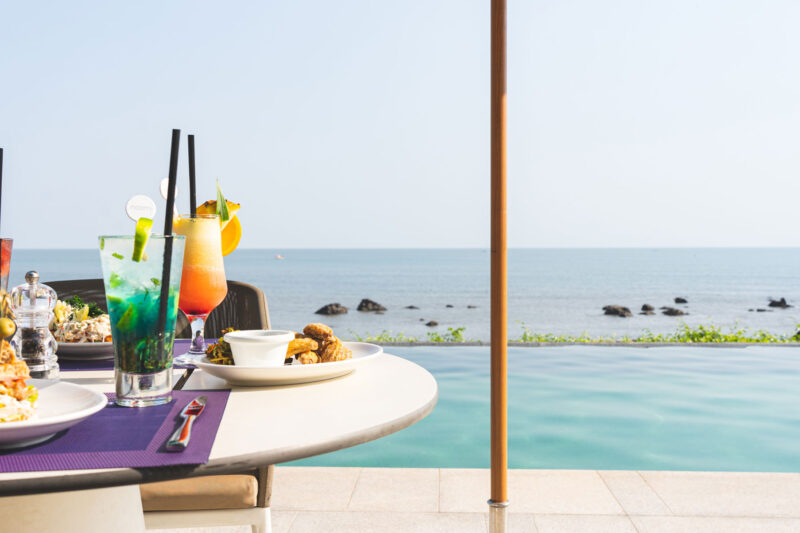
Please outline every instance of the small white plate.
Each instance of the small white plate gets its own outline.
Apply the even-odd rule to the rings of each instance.
[[[107,397],[101,393],[79,385],[61,381],[30,379],[25,383],[36,386],[39,393],[35,418],[16,422],[0,423],[0,449],[15,448],[40,443],[57,433],[78,423],[104,408],[108,402]]]
[[[57,354],[59,358],[67,360],[93,360],[112,359],[114,355],[113,342],[86,342],[82,343],[58,342]]]
[[[271,386],[306,383],[329,379],[350,373],[359,366],[375,358],[384,352],[380,346],[361,342],[344,342],[345,346],[353,352],[352,358],[344,361],[303,365],[299,364],[286,365],[278,367],[260,367],[228,365],[221,365],[210,363],[206,358],[195,363],[197,367],[210,374],[225,380],[231,385],[246,386]]]

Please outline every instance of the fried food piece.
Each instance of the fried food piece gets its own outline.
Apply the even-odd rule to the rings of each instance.
[[[6,364],[14,362],[16,359],[15,351],[7,341],[3,340],[0,343],[0,364]]]
[[[326,341],[320,349],[319,354],[322,362],[333,362],[346,360],[352,358],[352,352],[347,348],[344,345],[337,337],[332,337],[327,341]]]
[[[307,364],[312,364],[319,363],[320,359],[318,355],[313,351],[307,351],[297,355],[297,361],[304,365]]]
[[[295,339],[300,339],[305,338],[305,335],[303,333],[295,332]]]
[[[323,343],[330,338],[333,337],[333,330],[329,326],[319,323],[313,323],[305,326],[303,333],[308,337],[310,337],[319,342]]]
[[[311,338],[296,338],[289,343],[287,350],[286,357],[288,357],[305,352],[312,351],[316,351],[318,348],[318,342]]]

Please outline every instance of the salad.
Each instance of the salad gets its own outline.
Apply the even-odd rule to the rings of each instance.
[[[112,342],[109,314],[105,313],[96,303],[84,303],[80,297],[74,296],[66,301],[57,301],[54,311],[54,319],[51,325],[52,332],[57,342],[78,343],[105,342]]]

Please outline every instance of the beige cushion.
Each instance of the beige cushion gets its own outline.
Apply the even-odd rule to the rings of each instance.
[[[251,475],[218,475],[192,478],[140,485],[143,511],[209,510],[218,509],[238,509],[251,508],[256,506],[258,487],[256,478]]]

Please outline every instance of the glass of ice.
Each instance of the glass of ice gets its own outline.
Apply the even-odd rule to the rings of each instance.
[[[100,253],[115,356],[116,404],[129,407],[142,407],[171,402],[173,351],[185,239],[181,236],[170,236],[172,245],[167,303],[163,331],[160,327],[161,298],[162,290],[161,284],[165,249],[168,239],[163,236],[153,235],[149,239],[142,257],[134,261],[134,236],[99,236]]]

